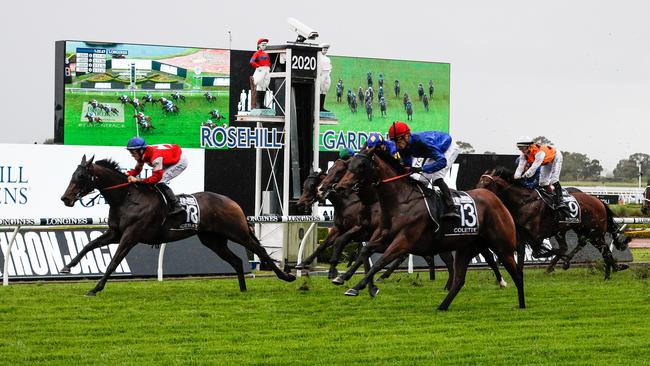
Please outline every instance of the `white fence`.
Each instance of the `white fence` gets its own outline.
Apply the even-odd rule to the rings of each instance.
[[[45,227],[66,226],[81,226],[95,228],[107,228],[107,218],[17,218],[15,219],[0,219],[0,227],[14,227],[11,237],[6,248],[3,252],[4,259],[3,274],[3,286],[8,286],[8,266],[10,262],[12,248],[15,242],[16,236],[21,228]],[[253,223],[312,223],[303,238],[300,244],[298,256],[299,262],[302,258],[302,255],[307,238],[317,223],[322,223],[331,222],[320,216],[251,216],[247,217],[248,222]],[[157,270],[157,277],[159,281],[163,281],[163,261],[166,244],[164,242],[160,247]]]
[[[101,228],[106,228],[107,218],[23,218],[21,219],[0,219],[0,227],[15,227],[10,240],[4,253],[3,286],[8,286],[8,267],[11,257],[11,250],[18,232],[21,228],[40,227],[67,226],[85,226]],[[311,224],[301,241],[298,252],[298,264],[302,260],[302,256],[307,238],[318,223],[329,223],[333,222],[320,216],[272,216],[250,216],[246,219],[251,223],[302,223],[311,222]],[[626,218],[615,218],[614,222],[620,224],[650,224],[650,217],[630,217]],[[162,244],[160,250],[158,259],[157,276],[160,282],[163,278],[163,261],[166,244]],[[409,272],[413,272],[412,261],[412,256],[409,257]],[[296,274],[301,277],[301,272],[299,269]]]

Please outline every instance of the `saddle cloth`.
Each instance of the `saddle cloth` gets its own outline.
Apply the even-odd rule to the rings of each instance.
[[[460,215],[460,219],[445,219],[449,224],[444,226],[440,225],[441,216],[444,212],[444,206],[441,192],[437,189],[424,188],[419,185],[418,186],[422,194],[430,217],[437,226],[436,232],[443,227],[442,236],[455,236],[478,235],[479,229],[479,221],[475,202],[472,197],[463,191],[450,190],[456,208]]]
[[[189,194],[181,194],[177,195],[180,204],[183,208],[185,212],[185,216],[183,221],[179,224],[175,230],[197,230],[200,222],[200,208],[198,202],[194,196]]]
[[[556,206],[554,202],[554,195],[547,193],[543,188],[537,188],[536,191],[544,203],[554,210],[559,217],[558,220],[559,223],[568,224],[581,223],[581,212],[579,203],[574,196],[569,193],[566,189],[562,189],[562,199],[567,208],[566,210],[556,210]]]

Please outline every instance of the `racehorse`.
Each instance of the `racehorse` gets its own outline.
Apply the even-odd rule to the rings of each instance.
[[[108,278],[133,247],[139,243],[158,244],[176,241],[196,234],[202,243],[231,265],[237,273],[240,291],[246,291],[246,286],[242,262],[227,246],[228,240],[235,241],[255,254],[274,271],[277,277],[288,282],[295,281],[295,276],[285,273],[278,268],[257,239],[240,206],[228,197],[213,192],[199,192],[193,194],[200,209],[200,218],[197,229],[178,229],[178,215],[167,219],[164,200],[156,189],[149,185],[129,184],[117,163],[111,160],[100,160],[93,163],[94,157],[87,160],[85,155],[72,175],[69,185],[61,199],[66,206],[72,207],[76,201],[97,189],[109,204],[108,231],[90,242],[68,263],[61,269],[60,273],[67,273],[89,252],[97,248],[113,243],[120,243],[104,274],[95,287],[88,292],[87,296],[93,296],[103,289]]]
[[[650,183],[649,181],[647,185],[645,188],[644,193],[644,197],[642,205],[641,211],[644,215],[648,215],[650,212]]]
[[[123,104],[125,104],[130,102],[130,98],[126,95],[123,95],[118,98],[118,100]]]
[[[407,100],[406,105],[407,120],[411,120],[413,119],[412,114],[413,116],[413,108],[412,103],[409,98],[409,100]]]
[[[365,94],[362,88],[360,87],[359,87],[357,95],[358,95],[358,99],[359,103],[365,103]]]
[[[85,114],[84,118],[85,117],[88,121],[88,124],[93,125],[91,124],[98,123],[102,123],[102,119],[98,116],[94,115],[92,116],[89,114]]]
[[[212,109],[209,113],[212,119],[216,120],[217,122],[222,119],[226,119],[225,118],[219,111],[220,110],[215,109],[213,111]]]
[[[425,111],[428,112],[429,110],[429,98],[425,93],[422,99]]]
[[[349,296],[357,296],[360,289],[372,284],[373,276],[387,264],[404,254],[409,253],[425,257],[444,252],[456,251],[454,262],[454,277],[452,286],[447,296],[439,306],[438,310],[446,310],[464,284],[468,263],[483,249],[491,249],[497,256],[512,278],[517,288],[519,308],[525,308],[523,274],[517,268],[514,256],[516,249],[516,234],[514,222],[508,210],[494,193],[485,189],[476,189],[466,192],[476,204],[476,210],[470,214],[481,223],[478,227],[476,235],[466,236],[443,236],[437,231],[440,227],[445,233],[454,226],[454,221],[443,221],[440,225],[430,219],[427,205],[421,197],[420,188],[414,180],[408,179],[404,169],[387,151],[374,147],[365,149],[351,158],[347,172],[337,185],[337,190],[342,191],[358,187],[360,196],[366,196],[365,190],[376,190],[381,207],[382,215],[382,226],[378,233],[362,251],[361,255],[368,256],[373,247],[385,247],[384,253],[360,282],[345,293]]]
[[[119,115],[119,110],[115,107],[110,107],[110,113],[114,114],[115,115]]]
[[[136,114],[132,117],[136,118],[138,125],[144,130],[156,129],[154,125],[153,127],[151,115],[149,116],[144,115],[140,116],[139,114]]]
[[[218,125],[212,121],[208,119],[207,121],[203,122],[202,122],[201,126],[207,127],[211,129],[213,129],[217,127]]]
[[[88,100],[90,101],[86,102],[94,108],[97,108],[98,106],[98,101],[95,99],[91,99],[93,100]]]
[[[343,89],[344,89],[343,83],[341,79],[338,80],[336,87],[336,98],[337,102],[341,102],[342,98]]]
[[[309,213],[311,205],[317,200],[323,201],[328,198],[334,205],[335,213],[334,227],[329,232],[327,237],[314,253],[302,261],[296,268],[301,269],[309,265],[319,254],[330,246],[335,246],[330,261],[330,269],[328,273],[328,278],[333,279],[339,274],[335,267],[339,264],[338,258],[347,243],[353,240],[359,242],[368,241],[379,226],[381,215],[381,208],[376,197],[369,197],[364,203],[356,193],[349,194],[337,194],[334,187],[347,171],[349,159],[337,159],[327,173],[313,172],[306,179],[303,186],[303,192],[298,202],[298,207]],[[494,271],[497,281],[501,287],[505,288],[506,284],[491,253],[485,251],[480,253],[485,257],[488,264]],[[453,256],[449,253],[441,253],[440,257],[445,264],[449,273],[445,289],[450,289],[453,273]],[[383,274],[379,277],[378,281],[389,277],[409,255],[405,254],[393,262]],[[435,265],[431,257],[425,258],[429,266],[429,276],[431,280],[435,280]],[[344,281],[332,281],[338,285]]]
[[[151,94],[147,94],[141,97],[142,101],[143,99],[143,104],[146,104],[148,102],[152,104],[154,104],[156,101]]]
[[[172,99],[176,101],[181,100],[184,102],[186,101],[186,100],[185,96],[177,92],[171,94]]]
[[[520,241],[531,246],[536,256],[545,252],[556,254],[546,271],[551,272],[559,259],[564,258],[568,248],[564,236],[567,231],[571,230],[575,231],[578,237],[578,245],[571,254],[572,256],[589,242],[600,251],[605,263],[605,280],[610,278],[611,270],[620,271],[629,267],[623,264],[617,264],[605,240],[605,235],[608,231],[612,236],[615,247],[620,250],[626,250],[629,239],[619,232],[619,228],[613,221],[614,214],[605,203],[597,198],[579,191],[574,191],[570,193],[576,200],[580,208],[580,223],[563,224],[559,223],[557,214],[554,209],[544,202],[536,190],[521,186],[518,181],[513,178],[513,172],[502,168],[497,168],[484,172],[476,187],[488,189],[497,194],[511,213],[515,221]],[[559,250],[545,250],[541,240],[555,236],[559,245]],[[570,259],[565,258],[565,270],[569,267]],[[577,207],[569,205],[569,209],[577,211]]]
[[[367,99],[365,103],[365,107],[367,115],[369,121],[372,121],[373,113],[372,101],[371,99]]]
[[[403,96],[403,104],[406,111],[407,103],[407,101],[408,103],[410,99],[408,93],[405,92]]]
[[[210,93],[209,92],[205,92],[207,93],[204,93],[204,97],[205,97],[207,101],[211,103],[216,101],[217,98]]]
[[[394,85],[394,90],[395,96],[398,100],[401,93],[401,89],[400,84],[398,80],[395,80]]]
[[[432,99],[433,97],[434,92],[434,88],[432,80],[429,80],[429,86],[428,90],[429,94],[429,98]]]
[[[372,72],[368,71],[370,72],[367,72],[367,83],[368,87],[372,87],[373,85]]]
[[[422,100],[424,95],[425,95],[424,88],[421,82],[420,84],[419,82],[417,90],[419,99],[420,101]]]
[[[383,117],[387,117],[387,106],[386,101],[384,97],[381,97],[379,102],[380,106],[380,110],[382,118]]]
[[[356,96],[353,93],[350,100],[350,109],[352,113],[356,114],[357,112],[358,105]]]

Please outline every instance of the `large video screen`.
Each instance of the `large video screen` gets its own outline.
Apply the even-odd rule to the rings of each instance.
[[[358,149],[363,143],[368,133],[373,132],[387,133],[390,124],[396,120],[407,122],[413,131],[436,130],[449,132],[450,64],[444,63],[335,56],[331,56],[332,69],[331,74],[331,86],[326,97],[325,108],[335,113],[337,124],[320,124],[321,149],[326,151],[337,150],[343,145]]]
[[[212,49],[117,43],[104,43],[77,41],[59,41],[57,45],[57,67],[63,82],[58,82],[57,99],[57,109],[64,111],[57,121],[56,141],[69,145],[90,145],[113,146],[124,145],[129,138],[135,136],[144,137],[148,143],[175,143],[185,147],[200,147],[200,129],[202,125],[223,125],[229,122],[230,51],[225,49]]]

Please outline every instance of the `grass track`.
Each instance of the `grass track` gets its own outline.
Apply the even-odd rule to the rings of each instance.
[[[248,279],[248,293],[239,293],[235,279],[169,281],[111,282],[96,299],[82,296],[95,282],[16,285],[0,288],[0,364],[142,364],[295,365],[470,364],[576,364],[587,365],[644,364],[650,357],[650,290],[647,280],[636,279],[633,270],[614,274],[612,281],[603,281],[600,273],[577,268],[548,275],[539,270],[526,271],[528,309],[520,310],[516,308],[516,290],[511,286],[504,290],[498,289],[489,271],[470,271],[467,283],[447,313],[434,310],[445,294],[441,287],[445,276],[442,272],[435,282],[417,279],[414,275],[400,274],[380,286],[381,292],[377,299],[343,297],[343,288],[333,286],[323,277],[311,277],[308,291],[299,291],[304,279],[288,284],[273,278]]]

